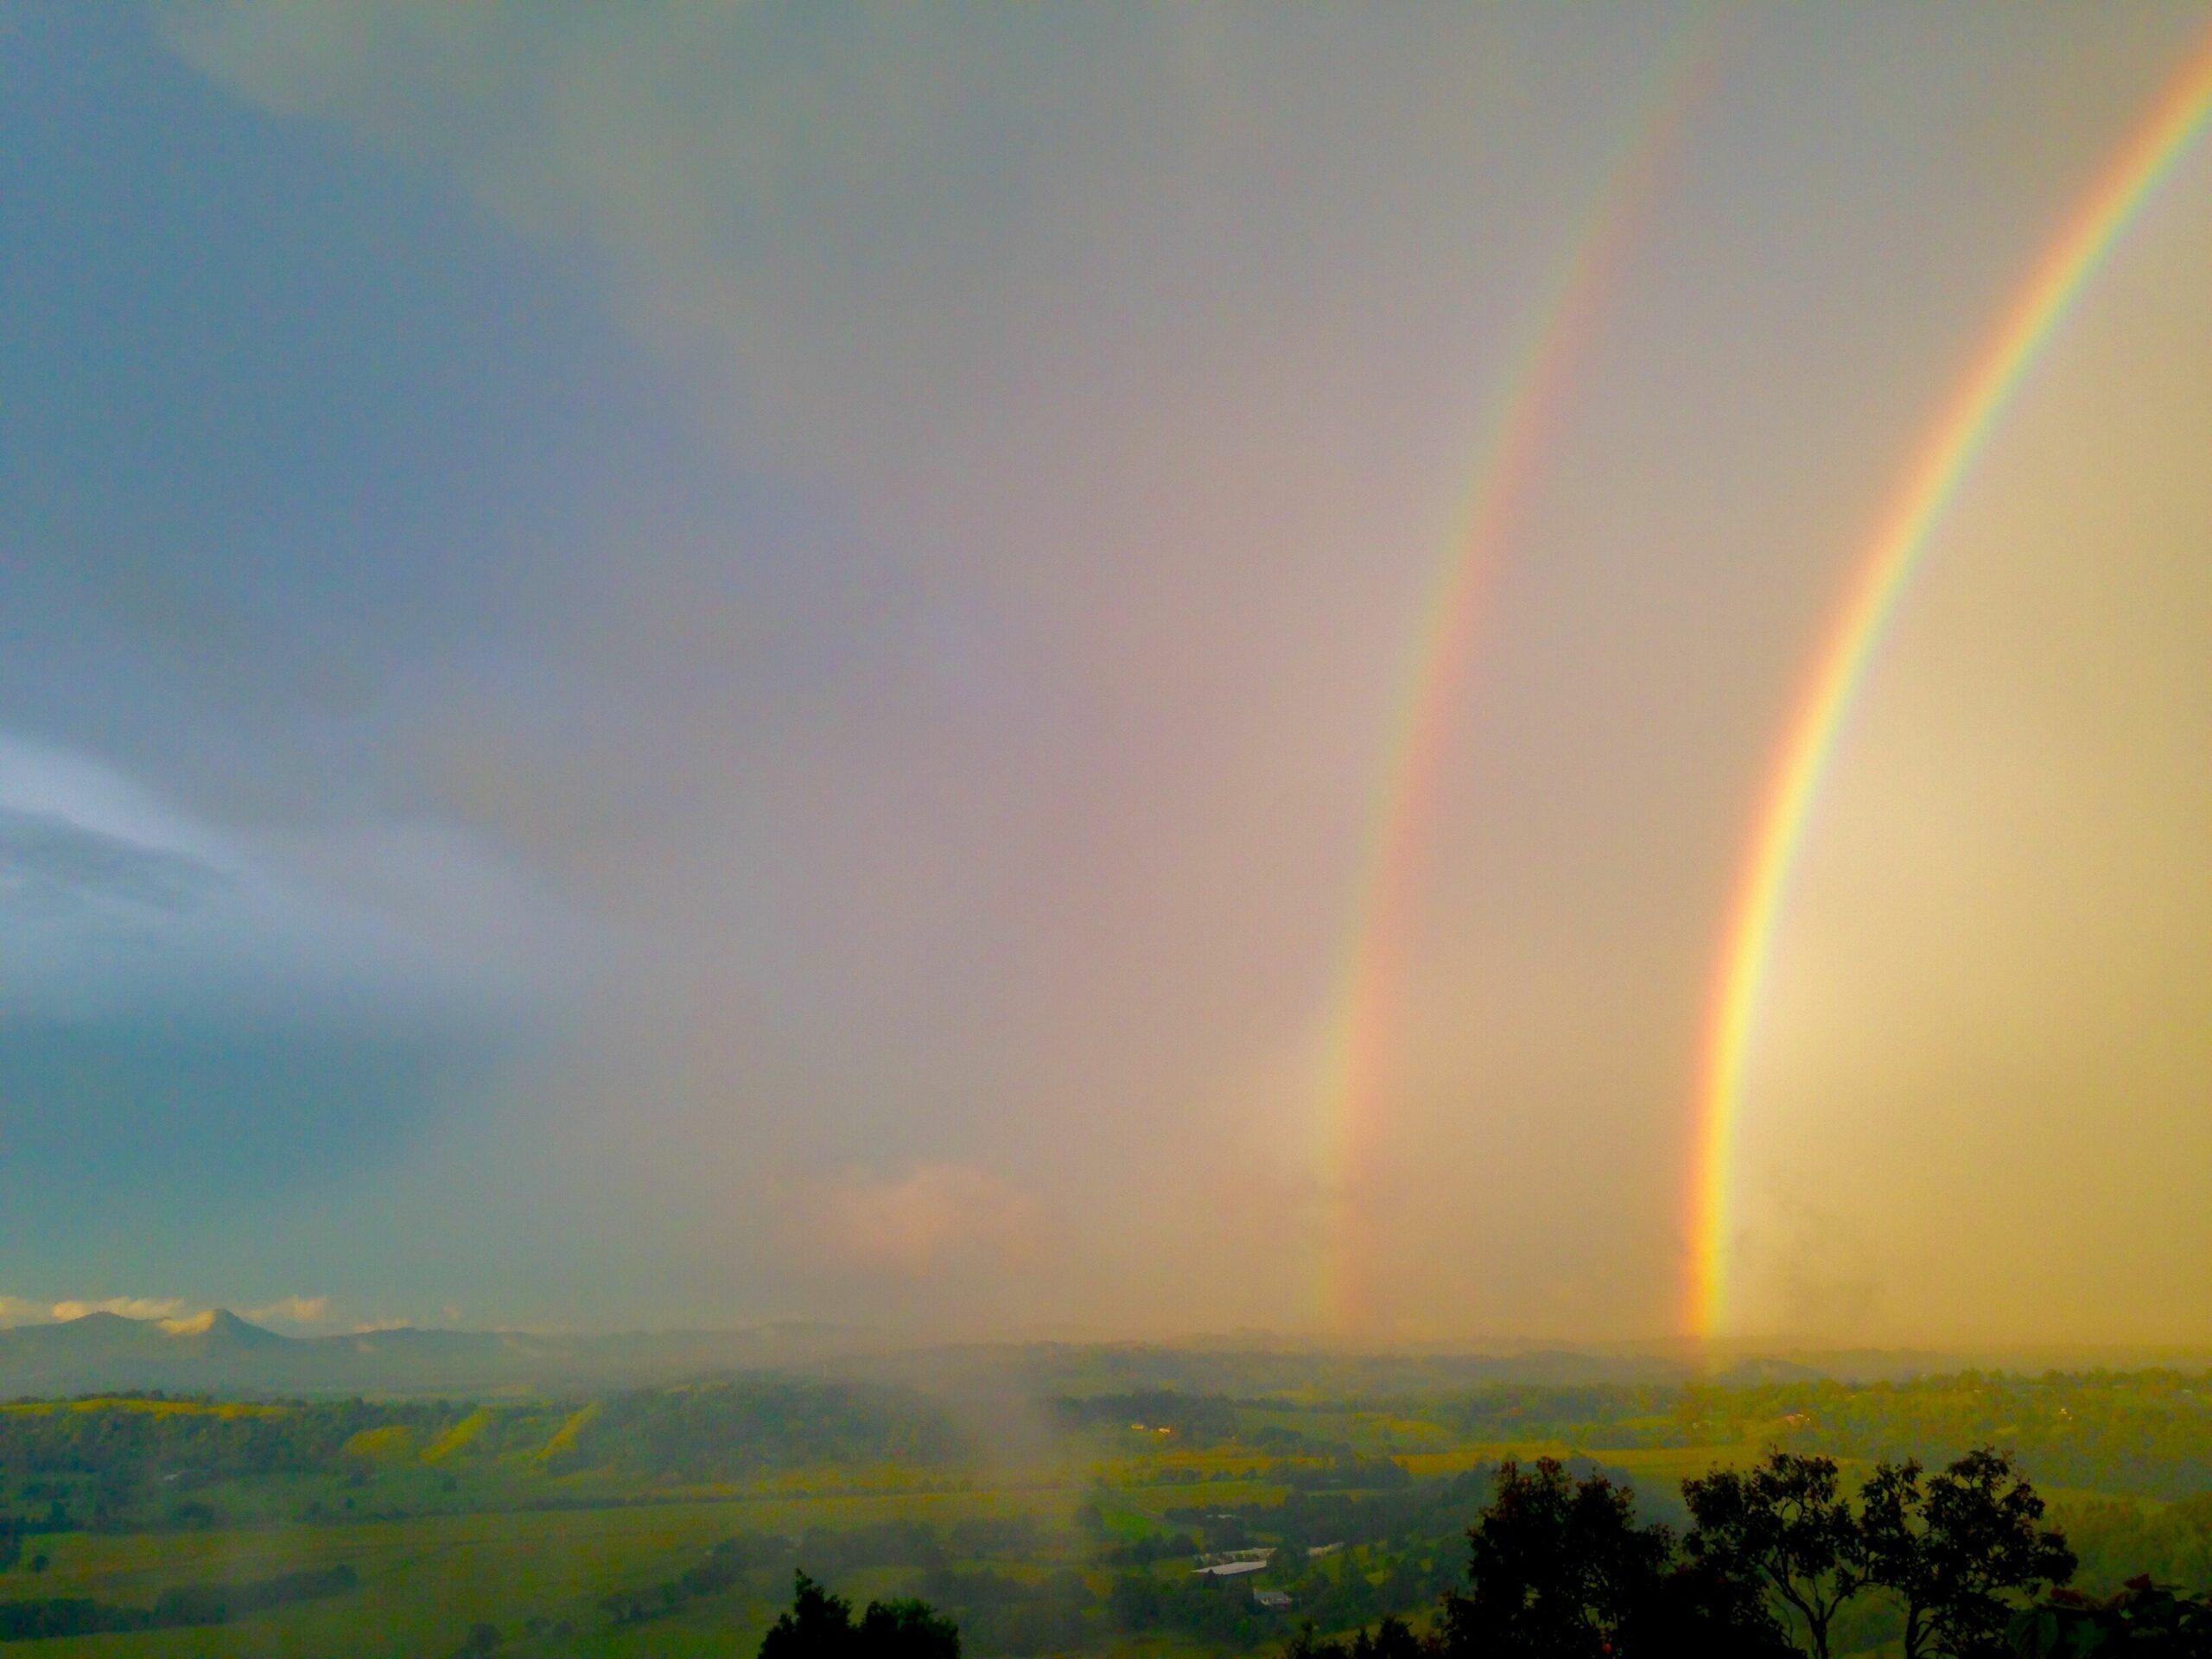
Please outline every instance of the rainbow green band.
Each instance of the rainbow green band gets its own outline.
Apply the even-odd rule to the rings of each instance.
[[[2062,223],[1914,450],[1902,480],[1858,560],[1795,702],[1765,786],[1732,896],[1706,1018],[1695,1088],[1688,1228],[1691,1247],[1683,1321],[1693,1334],[1718,1335],[1730,1318],[1728,1265],[1735,1224],[1732,1184],[1747,1051],[1770,966],[1780,913],[1815,804],[1873,658],[1911,576],[1961,483],[2043,350],[2144,207],[2212,117],[2212,32],[2209,32],[2143,120]]]
[[[1656,91],[1584,219],[1564,268],[1535,314],[1484,435],[1460,520],[1432,584],[1389,725],[1378,790],[1363,846],[1343,972],[1328,1033],[1323,1100],[1333,1175],[1322,1296],[1325,1312],[1340,1331],[1369,1330],[1376,1321],[1372,1207],[1374,1165],[1385,1123],[1384,1071],[1422,829],[1456,714],[1453,694],[1464,681],[1490,579],[1535,475],[1577,363],[1589,342],[1687,110],[1701,82],[1684,33],[1659,68]]]

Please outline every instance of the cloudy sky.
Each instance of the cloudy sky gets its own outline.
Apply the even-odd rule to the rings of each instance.
[[[1384,1334],[1647,1338],[1680,1326],[1698,1035],[1735,869],[1793,685],[1914,442],[2054,231],[2212,21],[2148,1],[2118,12],[2065,8],[748,8],[16,7],[0,29],[0,1313],[244,1306],[296,1329],[398,1318],[602,1328],[812,1316],[954,1332],[1321,1332],[1344,1171],[1327,1058],[1395,710],[1486,428],[1607,184],[1668,96],[1677,118],[1585,326],[1484,601],[1421,822],[1382,1092],[1357,1186]],[[1745,1097],[1735,1325],[1856,1341],[2201,1338],[2212,1274],[2212,142],[2186,153],[2068,317],[1938,531],[1828,779],[1784,918]]]

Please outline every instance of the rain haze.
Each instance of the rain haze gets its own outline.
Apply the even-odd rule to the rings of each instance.
[[[827,1320],[931,1338],[1205,1335],[1459,1343],[1765,1337],[1842,1344],[2202,1344],[2212,1277],[2212,137],[2204,136],[2205,8],[2128,8],[20,6],[0,34],[0,1323],[231,1308],[293,1333],[394,1322],[597,1332]],[[1737,927],[1781,762],[1885,519],[1959,409],[1977,422],[1830,727],[1765,933]],[[1725,1138],[1707,1133],[1718,1000],[1751,985]],[[1981,404],[1962,391],[2043,273],[2052,304]]]

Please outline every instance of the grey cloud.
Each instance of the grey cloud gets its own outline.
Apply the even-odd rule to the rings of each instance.
[[[519,1016],[543,983],[531,953],[547,934],[518,922],[527,903],[505,867],[466,838],[430,823],[375,823],[282,837],[219,830],[181,815],[129,777],[87,756],[0,736],[0,920],[6,920],[6,964],[11,1014],[76,1019],[142,1007],[256,1009],[294,1021],[400,1021],[404,1026],[501,1023]]]
[[[180,915],[195,909],[232,884],[228,874],[185,853],[138,844],[82,827],[56,816],[0,808],[0,898],[26,914],[56,918],[98,907]]]
[[[1580,178],[1602,167],[1615,132],[1570,110],[1619,106],[1667,32],[1665,19],[1615,19],[1572,41],[1510,12],[1286,22],[1267,9],[923,9],[284,6],[250,3],[167,11],[168,38],[202,72],[266,108],[333,121],[448,180],[512,229],[590,250],[624,318],[672,355],[717,371],[716,417],[804,473],[882,486],[889,472],[942,513],[980,481],[943,467],[992,464],[988,497],[1041,499],[1079,489],[1090,511],[1122,512],[1084,467],[1112,429],[1167,425],[1158,462],[1173,467],[1202,419],[1216,464],[1262,402],[1305,395],[1341,408],[1361,382],[1420,365],[1422,324],[1457,312],[1478,264],[1541,282],[1572,201],[1513,187],[1527,169]],[[1254,270],[1299,272],[1254,305]],[[1349,364],[1328,343],[1350,327],[1369,335]],[[1379,353],[1378,324],[1402,317],[1401,349]],[[1185,419],[1161,407],[1158,387],[1172,373]],[[1190,408],[1203,379],[1218,384],[1218,404]]]
[[[562,1068],[498,1149],[546,1141],[547,1100],[606,1134],[575,1168],[635,1181],[622,1232],[646,1216],[714,1277],[771,1281],[770,1245],[734,1232],[792,1169],[984,1170],[1099,1245],[1099,1266],[1046,1253],[1034,1268],[1150,1317],[1217,1293],[1183,1270],[1244,1228],[1287,1308],[1319,1046],[1393,692],[1465,485],[1472,435],[1619,143],[1669,16],[1555,10],[454,8],[250,4],[166,14],[182,54],[240,96],[404,155],[506,228],[595,260],[620,318],[682,371],[736,458],[836,515],[836,534],[762,551],[735,526],[640,511],[551,611],[535,674],[441,689],[416,761],[435,797],[552,874],[608,925],[586,1063]],[[1605,316],[1497,590],[1440,778],[1388,1130],[1404,1176],[1400,1276],[1440,1320],[1632,1322],[1670,1304],[1675,1169],[1699,991],[1770,732],[1838,574],[1959,355],[2164,65],[2164,46],[2051,14],[2034,29],[1809,10],[1764,14]],[[1868,1242],[1797,1220],[1773,1230],[1775,1318],[1890,1328],[1916,1287]],[[937,1250],[940,1211],[997,1190],[943,1173],[859,1184],[827,1209],[849,1256],[877,1264]],[[2190,449],[2157,475],[2201,476],[2202,373],[2145,400],[2144,367],[2202,338],[2202,259],[2181,251],[2177,321],[2113,378]],[[1991,684],[2060,631],[1977,617]],[[969,680],[930,671],[930,618],[980,619]],[[2166,809],[2178,870],[2200,881],[2202,814]],[[2018,536],[1985,536],[2005,565],[1977,593],[2019,590]],[[2172,678],[2201,687],[2202,629],[2190,622]],[[1894,860],[1873,860],[1850,902],[1894,890]],[[1961,819],[1987,849],[1993,800],[1984,786]],[[1957,693],[1938,683],[1910,700],[1916,727]],[[1834,1112],[1847,1151],[1870,1110],[1855,1098]],[[2018,96],[2046,59],[2063,98]],[[1988,1071],[2003,1031],[1958,1050]],[[2190,1219],[2173,1260],[2210,1260]],[[1251,1318],[1241,1283],[1205,1309]],[[512,1236],[547,1205],[518,1189]],[[2147,708],[2142,730],[2195,732]]]

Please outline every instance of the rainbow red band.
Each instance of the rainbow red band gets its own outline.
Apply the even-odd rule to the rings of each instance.
[[[1569,388],[1652,199],[1679,130],[1705,79],[1687,30],[1655,77],[1656,89],[1592,204],[1559,278],[1535,314],[1481,447],[1458,534],[1437,572],[1391,719],[1378,791],[1355,890],[1346,964],[1332,1022],[1324,1088],[1335,1175],[1323,1294],[1325,1313],[1341,1332],[1370,1329],[1377,1320],[1371,1186],[1384,1125],[1387,1061],[1423,828],[1458,710],[1453,702],[1478,635],[1484,594],[1516,518],[1528,498]]]
[[[2212,118],[2212,32],[2209,30],[2187,62],[2060,226],[1926,431],[1858,561],[1787,720],[1733,893],[1703,1033],[1694,1100],[1685,1326],[1695,1335],[1717,1335],[1729,1319],[1729,1258],[1734,1241],[1733,1169],[1748,1051],[1788,887],[1818,795],[1871,664],[1912,575],[1972,464],[2056,330],[2152,195]]]

